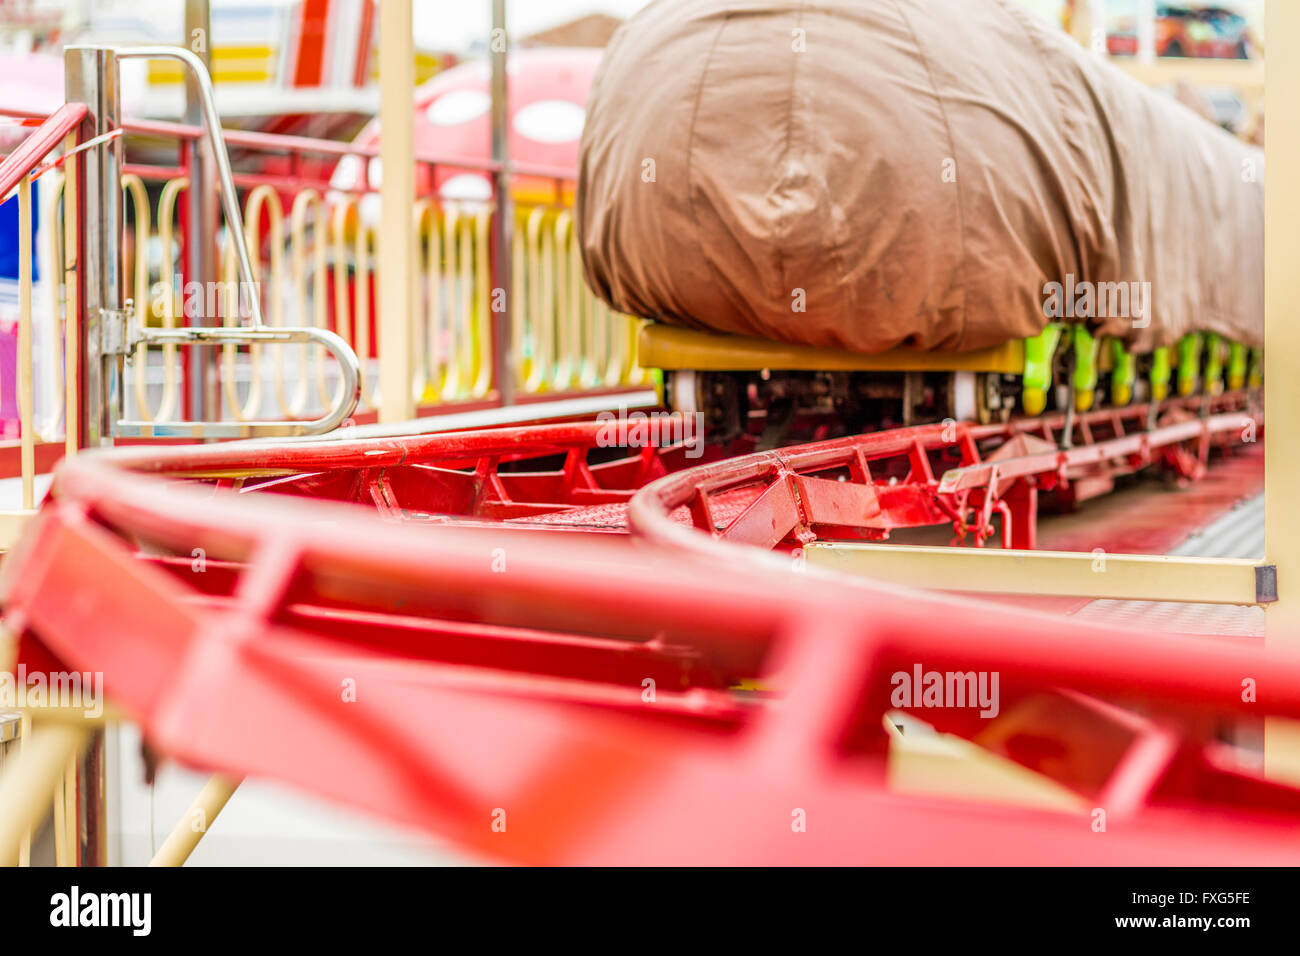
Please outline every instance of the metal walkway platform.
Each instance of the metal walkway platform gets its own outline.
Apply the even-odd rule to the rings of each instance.
[[[1138,631],[1155,631],[1194,634],[1213,634],[1260,638],[1264,636],[1264,608],[1208,604],[1178,604],[1162,602],[1099,600],[1088,603],[1071,616],[1080,620]],[[1170,555],[1221,558],[1259,558],[1264,554],[1265,524],[1264,495],[1258,494],[1191,536],[1179,546],[1169,551]]]

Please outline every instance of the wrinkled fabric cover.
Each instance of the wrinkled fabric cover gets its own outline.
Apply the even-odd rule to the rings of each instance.
[[[592,91],[580,154],[578,230],[587,282],[613,308],[666,323],[869,353],[900,346],[939,350],[971,350],[1037,334],[1046,324],[1044,286],[1050,282],[1149,282],[1153,300],[1147,329],[1124,317],[1097,318],[1088,325],[1142,349],[1171,344],[1188,331],[1213,331],[1250,345],[1263,344],[1263,155],[1169,98],[1147,89],[1010,0],[730,0],[656,0],[620,28],[607,50]]]

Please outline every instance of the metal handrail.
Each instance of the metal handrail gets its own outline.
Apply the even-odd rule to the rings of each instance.
[[[250,325],[228,328],[185,327],[157,329],[142,327],[123,331],[123,354],[132,355],[137,345],[181,345],[198,346],[315,343],[324,346],[339,363],[343,380],[333,407],[327,414],[309,421],[151,421],[115,419],[114,434],[121,437],[148,437],[181,436],[195,438],[247,437],[277,435],[310,435],[328,432],[349,418],[360,400],[360,362],[355,352],[339,335],[320,328],[267,327],[258,294],[248,299]],[[114,49],[114,59],[168,59],[178,61],[191,72],[197,86],[204,125],[202,132],[208,137],[218,175],[220,197],[242,281],[251,289],[257,287],[229,157],[220,124],[210,75],[199,57],[183,47],[141,46]]]
[[[252,289],[256,285],[249,256],[230,162],[223,138],[210,77],[201,59],[187,48],[163,46],[124,47],[115,51],[117,58],[174,59],[188,67],[196,82],[207,135],[211,145],[220,182],[220,196],[228,228],[233,233],[241,278]],[[259,329],[265,327],[260,302],[255,296],[250,302],[252,326]]]
[[[184,327],[180,328],[144,329],[138,341],[150,345],[219,346],[237,344],[270,344],[315,343],[323,346],[338,360],[342,374],[341,388],[333,409],[322,417],[304,422],[290,420],[213,422],[133,420],[118,420],[116,433],[122,437],[180,437],[239,438],[261,436],[314,435],[329,432],[347,420],[359,401],[361,388],[358,362],[354,352],[342,338],[329,330],[306,327],[220,328]]]

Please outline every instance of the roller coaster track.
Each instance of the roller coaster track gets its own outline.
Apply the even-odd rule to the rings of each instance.
[[[1101,410],[1069,420],[1063,415],[1020,420],[1004,425],[979,426],[953,422],[866,434],[722,460],[655,480],[635,496],[629,508],[631,529],[641,537],[683,550],[712,550],[717,539],[769,548],[785,543],[799,546],[821,537],[883,539],[894,529],[952,523],[955,545],[970,539],[980,546],[994,533],[993,515],[1001,515],[1003,547],[1035,548],[1038,492],[1056,491],[1074,499],[1093,494],[1098,483],[1108,489],[1116,476],[1130,474],[1159,463],[1187,481],[1203,476],[1211,447],[1255,440],[1262,423],[1244,395],[1230,395],[1203,405],[1203,418],[1188,412],[1189,403],[1166,405],[1153,429],[1144,427],[1152,412],[1147,406]],[[683,527],[683,509],[689,517],[697,534]],[[936,476],[935,461],[948,463]],[[981,446],[995,449],[982,457]]]
[[[213,771],[276,778],[384,817],[446,835],[471,850],[515,862],[574,863],[1295,863],[1300,790],[1270,779],[1216,735],[1221,720],[1300,716],[1300,657],[1250,643],[1138,635],[910,589],[787,572],[762,549],[799,546],[817,535],[879,537],[896,527],[949,522],[982,542],[994,514],[1011,515],[1009,536],[1025,535],[1026,495],[1158,463],[1194,478],[1213,444],[1246,438],[1259,423],[1240,397],[1226,396],[1200,417],[1171,409],[1148,431],[1145,408],[1078,417],[1072,447],[1060,448],[1062,422],[1047,420],[981,427],[950,423],[728,457],[712,448],[695,464],[681,448],[608,449],[598,422],[379,439],[132,449],[76,456],[61,465],[50,497],[0,574],[6,621],[27,667],[101,670],[111,698],[159,754]],[[1033,778],[1060,798],[1051,809],[897,792],[890,779],[901,711]],[[894,697],[896,677],[918,669],[999,675],[997,716]],[[1242,700],[1243,675],[1258,682],[1258,701]]]
[[[953,523],[956,539],[980,545],[993,533],[992,515],[1001,514],[1004,546],[1033,547],[1037,491],[1053,491],[1075,500],[1079,491],[1158,463],[1188,481],[1204,474],[1210,448],[1254,439],[1262,423],[1245,394],[1233,393],[1204,404],[1202,418],[1188,412],[1203,400],[1165,403],[1158,426],[1146,429],[1148,406],[1101,410],[1072,418],[1069,447],[1065,447],[1066,416],[1048,416],[983,426],[955,422],[882,431],[755,454],[752,441],[704,447],[687,419],[679,423],[686,441],[625,447],[609,424],[586,422],[506,427],[371,439],[205,446],[176,453],[145,447],[114,453],[118,468],[185,479],[241,494],[268,493],[368,504],[388,519],[473,526],[498,523],[539,530],[628,531],[647,537],[690,548],[704,539],[674,530],[693,524],[723,538],[767,546],[811,540],[820,525],[832,535],[884,539],[892,529]]]

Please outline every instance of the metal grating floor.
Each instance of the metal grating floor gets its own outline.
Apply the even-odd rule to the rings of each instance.
[[[1166,602],[1098,600],[1084,606],[1072,615],[1079,619],[1137,630],[1153,630],[1186,634],[1264,637],[1264,608],[1203,604],[1185,604]],[[1264,553],[1265,516],[1263,495],[1259,494],[1245,501],[1170,551],[1171,555],[1219,558],[1261,558]]]

